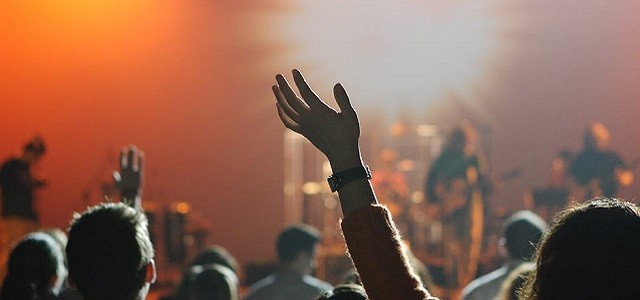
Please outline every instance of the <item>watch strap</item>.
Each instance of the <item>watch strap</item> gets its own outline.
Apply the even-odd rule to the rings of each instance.
[[[335,192],[345,185],[351,182],[361,179],[371,179],[371,172],[368,166],[364,165],[339,172],[335,173],[327,179],[332,192]]]

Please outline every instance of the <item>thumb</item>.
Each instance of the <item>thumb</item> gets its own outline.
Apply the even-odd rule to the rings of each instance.
[[[356,113],[350,102],[349,98],[343,86],[339,83],[334,86],[333,92],[334,90],[334,96],[342,114],[351,118],[357,119]]]
[[[121,174],[117,171],[113,171],[112,176],[115,182],[118,184],[120,183],[122,179]]]

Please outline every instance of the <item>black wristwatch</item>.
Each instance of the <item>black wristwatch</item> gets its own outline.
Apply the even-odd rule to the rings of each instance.
[[[332,192],[335,192],[345,185],[356,180],[363,179],[371,179],[371,172],[368,166],[364,165],[366,166],[361,166],[335,173],[327,179],[329,185]]]

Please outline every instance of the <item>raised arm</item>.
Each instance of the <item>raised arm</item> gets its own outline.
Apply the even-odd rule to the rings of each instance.
[[[120,171],[114,171],[113,176],[115,184],[121,196],[121,201],[134,208],[140,210],[142,209],[141,200],[142,188],[144,176],[143,165],[144,153],[135,146],[131,145],[131,146],[123,148],[120,157]]]
[[[374,192],[368,179],[362,178],[346,183],[338,190],[341,207],[345,218],[342,223],[343,231],[352,259],[370,299],[427,299],[430,295],[422,287],[408,265],[406,257],[402,251],[398,234],[387,210],[377,204]],[[293,77],[300,96],[293,90],[283,75],[276,75],[277,84],[272,87],[277,103],[278,114],[286,127],[304,136],[327,156],[334,174],[363,166],[358,140],[360,133],[359,121],[345,90],[341,84],[336,84],[333,90],[340,112],[336,111],[319,98],[309,86],[299,71],[293,70]]]

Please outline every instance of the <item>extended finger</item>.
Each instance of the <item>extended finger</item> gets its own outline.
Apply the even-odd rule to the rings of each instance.
[[[317,96],[317,95],[310,87],[299,70],[295,69],[292,71],[295,83],[299,90],[301,95],[307,104],[311,107],[315,107],[325,109],[330,107]]]
[[[349,98],[343,86],[339,83],[334,86],[334,96],[342,114],[348,117],[353,119],[357,119],[356,113],[350,102]]]
[[[144,158],[144,152],[139,150],[137,152],[137,157],[136,164],[134,164],[133,170],[137,172],[142,172],[143,168]]]
[[[287,115],[284,111],[280,104],[276,103],[278,114],[285,127],[290,129],[296,132],[301,134],[301,128],[299,124],[294,121],[289,117]]]
[[[122,178],[121,174],[117,171],[113,171],[112,174],[112,176],[114,180],[116,183],[120,183],[122,179]]]
[[[134,160],[136,152],[136,150],[135,146],[130,146],[128,151],[127,158],[127,168],[133,170],[134,168]]]
[[[288,103],[293,109],[299,113],[305,112],[309,108],[307,104],[302,101],[295,93],[292,89],[284,76],[279,73],[276,77],[277,82],[280,89],[285,98]]]
[[[273,85],[275,86],[272,86],[272,90],[279,105],[287,116],[288,116],[294,121],[297,123],[300,121],[300,115],[289,105],[280,89],[277,85]]]
[[[120,157],[120,166],[121,172],[125,169],[127,168],[127,162],[128,149],[125,147],[124,146],[121,150]]]

